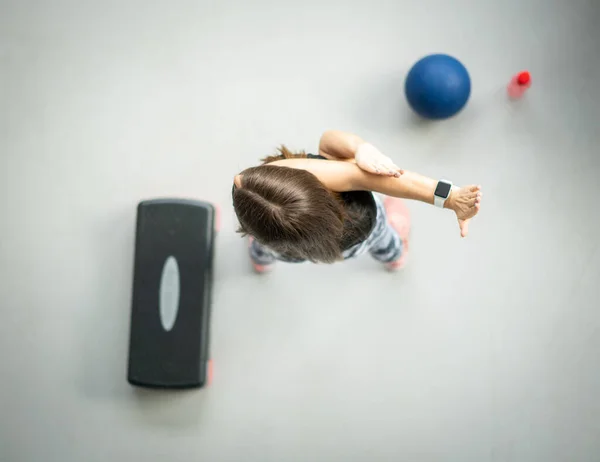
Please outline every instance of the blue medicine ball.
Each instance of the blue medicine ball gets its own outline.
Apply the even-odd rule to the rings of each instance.
[[[469,74],[461,62],[453,57],[443,54],[434,54],[425,57],[418,61],[408,73],[405,83],[405,93],[409,104],[416,113],[427,119],[445,119],[457,114],[466,104],[470,96],[471,86]]]

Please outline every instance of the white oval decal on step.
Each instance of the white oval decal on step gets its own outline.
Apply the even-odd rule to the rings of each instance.
[[[169,256],[165,262],[162,271],[159,293],[159,308],[161,323],[166,332],[170,331],[174,325],[178,314],[180,295],[180,275],[177,261],[173,256]]]

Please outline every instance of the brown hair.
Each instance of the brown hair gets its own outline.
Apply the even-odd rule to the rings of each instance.
[[[286,158],[307,158],[304,152],[292,153],[284,146],[280,146],[278,155],[270,156],[263,159],[263,165],[247,169],[241,173],[241,188],[233,188],[233,205],[240,223],[239,233],[253,236],[257,241],[285,257],[297,260],[308,260],[314,262],[332,263],[342,258],[342,251],[365,240],[375,224],[376,208],[372,194],[362,191],[337,194],[329,190],[312,174],[304,170],[271,165],[267,163]]]

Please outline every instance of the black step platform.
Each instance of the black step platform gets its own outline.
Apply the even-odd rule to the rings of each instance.
[[[217,209],[210,203],[199,201],[176,199],[155,199],[138,203],[137,218],[128,370],[128,380],[131,385],[153,388],[191,388],[202,387],[210,381],[211,367],[209,352],[209,331],[213,274],[213,263],[215,232],[217,227]]]

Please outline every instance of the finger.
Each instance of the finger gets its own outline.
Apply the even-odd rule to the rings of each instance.
[[[466,210],[465,209],[462,215],[464,220],[469,220],[476,216],[479,213],[480,209],[480,204],[475,204],[471,206]]]
[[[392,176],[397,177],[398,177],[404,173],[400,168],[394,165],[394,166],[389,167],[389,169],[391,173]]]
[[[375,164],[370,164],[371,172],[376,174],[380,174],[380,170],[378,166]]]
[[[387,169],[390,171],[393,176],[398,177],[398,176],[403,174],[404,172],[402,169],[393,163],[389,163],[387,164],[386,165]]]
[[[470,204],[468,209],[464,211],[464,215],[468,220],[476,215],[477,215],[480,210],[481,204],[476,202],[477,203],[471,204]]]
[[[379,169],[383,174],[390,175],[393,173],[390,167],[390,166],[387,165],[382,163],[383,164],[378,164],[378,167]]]
[[[388,173],[392,173],[394,169],[392,168],[394,167],[392,163],[390,162],[379,162],[376,164],[380,171],[382,171]]]
[[[396,174],[396,172],[392,166],[386,165],[381,167],[382,171],[386,172],[388,176],[395,176]]]
[[[472,192],[467,195],[466,194],[466,198],[469,202],[473,200],[477,200],[480,201],[482,197],[482,193],[480,192]]]
[[[481,198],[477,196],[476,196],[472,198],[471,198],[468,203],[469,203],[469,206],[474,206],[476,204],[480,204],[481,202]]]
[[[459,224],[461,233],[461,237],[465,238],[468,234],[468,220],[462,220],[464,221],[459,221]]]
[[[479,185],[471,185],[469,188],[470,191],[473,192],[477,192],[481,190],[481,186]]]
[[[377,173],[384,176],[393,176],[394,173],[387,165],[379,163],[374,165]]]

